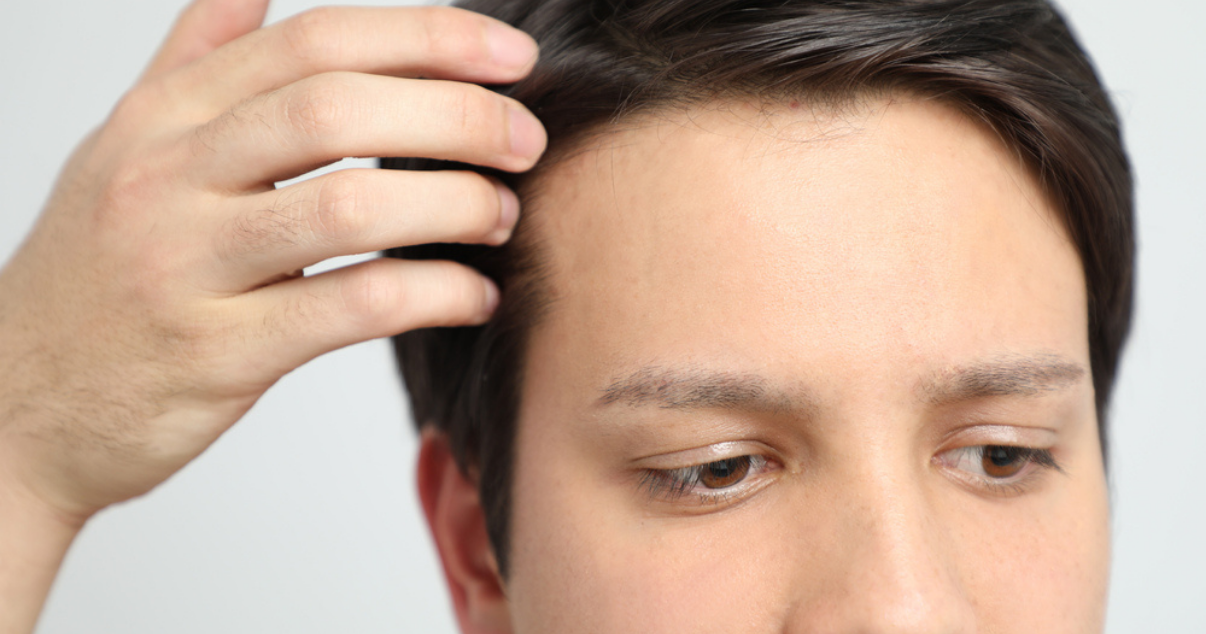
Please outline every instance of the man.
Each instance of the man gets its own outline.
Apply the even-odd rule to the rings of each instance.
[[[717,65],[653,67],[665,90],[645,79],[618,125],[566,128],[590,119],[529,97],[561,145],[522,189],[533,215],[502,264],[474,261],[506,285],[503,315],[484,330],[449,333],[452,343],[399,343],[413,396],[424,391],[414,354],[470,350],[432,378],[436,397],[415,407],[426,434],[420,486],[465,631],[777,629],[807,631],[1092,631],[1100,628],[1106,573],[1104,481],[1096,412],[1105,402],[1129,307],[1127,180],[1093,206],[1075,177],[1074,145],[1050,135],[1054,172],[1018,159],[1026,128],[993,130],[920,84],[801,84],[770,91],[759,74],[708,75]],[[5,353],[26,370],[6,384],[6,503],[25,523],[6,526],[9,550],[6,589],[17,629],[31,622],[63,549],[91,512],[152,487],[207,446],[279,376],[310,356],[352,341],[421,326],[480,323],[497,302],[493,283],[450,263],[382,261],[308,280],[292,272],[329,255],[435,241],[499,244],[507,239],[519,205],[509,190],[469,172],[354,172],[273,193],[270,183],[336,157],[362,154],[427,156],[505,170],[530,168],[544,143],[538,126],[520,106],[465,84],[378,78],[380,72],[495,83],[517,80],[530,68],[530,41],[481,43],[482,33],[500,28],[467,14],[374,14],[363,48],[331,46],[347,13],[326,11],[241,38],[194,63],[189,37],[223,42],[258,25],[259,15],[206,21],[216,2],[195,6],[107,127],[81,148],[40,227],[3,277]],[[687,47],[733,28],[707,29],[746,14],[663,3],[599,22],[621,34],[698,19]],[[389,118],[367,125],[362,105],[385,98],[410,116],[393,145]],[[1117,144],[1108,111],[1088,88],[1090,138]],[[431,45],[412,55],[373,57],[403,27]],[[292,45],[294,66],[235,65],[252,51]],[[1051,15],[1025,4],[997,18],[1052,29]],[[169,230],[158,201],[196,202]],[[78,244],[79,262],[45,255],[63,243]],[[550,32],[583,14],[548,12]],[[76,332],[115,332],[108,341],[79,341]],[[1105,152],[1101,163],[1123,178],[1126,168]],[[411,216],[385,213],[402,195]],[[132,144],[155,161],[127,159]]]

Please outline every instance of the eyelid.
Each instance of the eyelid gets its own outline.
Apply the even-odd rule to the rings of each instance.
[[[759,442],[741,441],[731,441],[675,452],[644,457],[634,461],[634,465],[642,469],[663,471],[690,467],[747,455],[760,455],[777,458],[776,454],[767,446]]]
[[[1059,435],[1055,429],[1022,425],[990,424],[975,424],[958,428],[945,435],[931,460],[961,484],[979,493],[1005,497],[1013,497],[1029,492],[1042,483],[1052,472],[1063,473],[1063,468],[1053,454],[1058,445]],[[999,479],[978,475],[957,467],[951,457],[956,452],[984,449],[991,446],[1010,447],[1033,450],[1037,452],[1018,474],[1009,478]]]
[[[1059,434],[1053,429],[1036,427],[996,424],[974,424],[954,429],[943,437],[940,444],[939,453],[958,446],[994,445],[1042,448],[1055,446]]]

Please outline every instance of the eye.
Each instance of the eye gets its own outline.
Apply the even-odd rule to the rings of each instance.
[[[731,487],[744,479],[749,472],[753,456],[742,456],[734,458],[712,462],[700,467],[699,482],[708,489],[719,489]]]
[[[770,470],[772,465],[765,457],[757,455],[743,455],[675,469],[646,469],[641,479],[641,486],[653,497],[675,502],[688,495],[696,502],[716,504],[729,501],[736,497],[744,497],[758,488],[758,476]]]
[[[1000,445],[981,445],[962,447],[944,452],[935,458],[939,463],[962,473],[982,486],[996,489],[1001,492],[1014,493],[1024,492],[1024,484],[1040,469],[1062,470],[1047,449]]]

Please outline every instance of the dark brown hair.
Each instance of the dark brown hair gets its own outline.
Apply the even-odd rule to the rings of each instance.
[[[549,161],[588,135],[637,112],[725,97],[854,99],[869,92],[900,91],[941,99],[991,127],[1032,169],[1055,204],[1080,255],[1088,290],[1091,363],[1103,452],[1106,446],[1106,408],[1132,311],[1134,251],[1132,181],[1116,115],[1091,64],[1058,12],[1044,0],[467,0],[461,6],[499,18],[531,34],[541,45],[541,57],[530,78],[498,89],[524,103],[543,121],[550,138]],[[447,435],[460,467],[477,479],[490,536],[502,573],[506,572],[512,460],[527,333],[537,324],[548,300],[542,293],[539,243],[528,220],[505,248],[440,244],[390,250],[390,257],[452,259],[473,265],[497,281],[505,297],[495,318],[484,327],[417,330],[393,338],[417,424],[435,426]],[[383,168],[438,169],[449,165],[410,159],[383,159]],[[497,174],[524,196],[537,173],[518,176]]]

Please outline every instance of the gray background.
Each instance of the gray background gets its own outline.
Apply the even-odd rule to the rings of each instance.
[[[385,342],[377,341],[333,353],[292,373],[266,395],[250,414],[197,461],[146,497],[104,511],[89,524],[70,553],[39,628],[43,634],[70,632],[455,632],[455,625],[413,490],[415,443]],[[1199,186],[1206,173],[1202,144],[1206,139],[1206,59],[1198,43],[1206,5],[1192,0],[1064,0],[1063,7],[1096,61],[1122,112],[1139,185],[1140,241],[1138,323],[1125,362],[1113,412],[1115,557],[1108,632],[1202,632],[1205,559],[1202,505],[1206,477],[1199,454],[1206,445],[1206,423],[1203,315],[1206,311],[1206,203]],[[0,149],[0,189],[8,202],[0,209],[0,258],[7,259],[35,219],[63,159],[131,84],[183,4],[181,0],[130,0],[46,2],[7,0],[0,16]],[[268,18],[272,22],[313,5],[303,0],[277,0]]]

